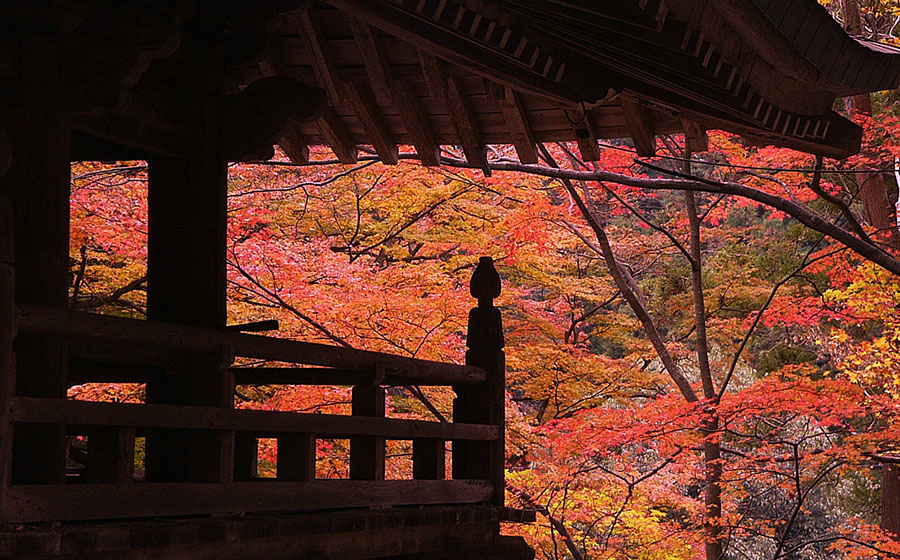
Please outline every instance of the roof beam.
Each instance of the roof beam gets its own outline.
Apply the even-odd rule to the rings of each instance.
[[[642,157],[654,157],[656,150],[656,141],[647,109],[636,100],[626,99],[622,98],[620,103],[625,119],[627,128],[632,139],[638,155]]]
[[[709,150],[709,145],[708,136],[705,129],[700,125],[692,120],[682,119],[682,124],[685,134],[685,144],[688,150],[693,153],[705,152]]]
[[[461,83],[458,79],[447,76],[442,62],[436,57],[426,52],[420,50],[420,58],[427,88],[431,96],[446,108],[452,125],[465,154],[468,163],[481,169],[486,176],[490,176],[491,172],[486,155],[486,149]]]
[[[394,81],[392,89],[393,96],[396,102],[396,107],[416,148],[420,161],[427,166],[438,166],[440,162],[440,148],[433,134],[432,130],[420,101],[408,82],[402,81]]]
[[[373,145],[382,162],[389,165],[395,165],[398,161],[398,146],[383,119],[376,105],[362,88],[361,84],[353,83],[347,83],[346,88],[347,96],[354,108],[357,115],[368,135],[372,140]]]
[[[333,106],[340,106],[343,98],[340,75],[331,54],[328,50],[325,37],[311,10],[302,10],[295,16],[300,28],[306,39],[306,44],[313,58],[313,70],[319,83],[328,91],[329,100]]]
[[[590,112],[586,110],[578,109],[570,112],[581,118],[570,119],[571,124],[582,157],[584,161],[598,161],[601,157],[601,152],[599,148],[597,135],[590,117]],[[567,117],[569,112],[567,110]]]
[[[498,101],[505,121],[513,140],[520,162],[526,164],[535,164],[539,161],[536,149],[536,141],[519,94],[510,88],[504,88],[504,94]]]
[[[350,18],[351,28],[373,91],[378,105],[393,105],[393,96],[391,90],[392,75],[385,51],[373,28],[354,18]]]
[[[356,163],[358,160],[358,151],[357,147],[347,133],[345,125],[341,123],[337,115],[331,107],[326,106],[324,109],[320,118],[316,120],[316,125],[320,133],[337,157],[340,162],[346,164]]]
[[[294,123],[282,131],[282,135],[278,143],[283,152],[287,155],[291,162],[297,164],[309,164],[309,149],[308,142],[303,137],[298,125]]]
[[[451,77],[448,81],[448,108],[451,121],[459,137],[467,160],[470,165],[474,165],[481,169],[486,177],[491,176],[491,170],[487,159],[486,148],[459,80]]]

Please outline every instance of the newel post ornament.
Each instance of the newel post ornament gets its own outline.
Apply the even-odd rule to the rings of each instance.
[[[477,479],[490,481],[494,487],[493,504],[499,506],[504,505],[505,467],[505,356],[503,351],[504,343],[501,314],[492,301],[501,294],[500,278],[490,257],[481,257],[470,282],[470,294],[478,300],[478,305],[470,310],[468,321],[466,365],[479,367],[487,371],[487,379],[484,384],[476,386],[454,386],[457,397],[454,401],[454,422],[488,424],[498,426],[499,434],[497,441],[479,442],[454,441],[453,446],[453,479]]]

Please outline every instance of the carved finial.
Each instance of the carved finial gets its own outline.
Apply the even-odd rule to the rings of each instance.
[[[480,305],[491,305],[491,301],[500,295],[501,291],[501,286],[500,277],[494,266],[492,257],[481,257],[470,281],[470,293],[474,298],[478,299]]]

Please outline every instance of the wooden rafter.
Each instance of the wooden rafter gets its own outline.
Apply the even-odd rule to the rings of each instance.
[[[589,111],[579,109],[577,110],[571,110],[567,112],[582,158],[586,161],[598,161],[601,157],[597,135]]]
[[[448,105],[450,118],[459,136],[466,158],[470,164],[478,166],[483,172],[485,176],[490,176],[491,172],[486,155],[486,149],[472,112],[467,101],[465,93],[460,82],[457,78],[448,78]]]
[[[318,82],[327,90],[331,104],[336,106],[341,104],[343,97],[343,89],[341,85],[341,79],[335,63],[335,59],[328,50],[324,34],[315,18],[312,10],[304,10],[295,16],[301,31],[305,37],[307,46],[313,58],[313,69]]]
[[[347,133],[345,125],[339,121],[338,116],[331,107],[325,107],[322,116],[316,120],[316,125],[326,142],[331,148],[341,163],[349,164],[357,162],[358,152],[357,147]]]
[[[394,102],[390,85],[392,78],[389,61],[386,56],[386,51],[376,35],[375,30],[365,23],[351,17],[351,28],[376,100],[379,105],[390,105]]]
[[[631,136],[638,155],[642,157],[651,157],[655,155],[656,143],[651,121],[646,108],[636,100],[622,98],[620,103],[629,133]]]
[[[427,88],[431,97],[440,103],[446,109],[454,130],[464,151],[467,161],[482,170],[486,176],[490,176],[491,172],[486,155],[486,148],[460,80],[448,76],[441,60],[427,52],[420,50],[420,59]]]
[[[709,150],[708,136],[705,129],[699,124],[691,120],[686,119],[682,119],[682,124],[684,128],[686,145],[691,153],[705,152]]]
[[[347,96],[353,106],[358,117],[371,140],[374,147],[383,163],[393,165],[398,162],[398,149],[397,144],[379,112],[378,108],[360,84],[354,83],[346,83]]]
[[[299,126],[294,124],[282,131],[282,135],[279,141],[279,145],[283,151],[294,164],[307,164],[309,161],[309,148],[308,141],[303,137]]]
[[[425,166],[436,166],[440,164],[440,147],[436,140],[421,103],[409,83],[401,80],[393,82],[392,90],[397,109],[417,150],[420,159]]]
[[[536,143],[534,135],[519,94],[510,88],[503,88],[503,95],[498,101],[502,113],[520,161],[526,164],[535,164],[538,160],[537,152],[535,148]]]

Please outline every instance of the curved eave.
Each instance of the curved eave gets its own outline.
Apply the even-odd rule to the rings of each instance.
[[[803,79],[809,80],[814,71],[827,84],[834,86],[835,94],[844,95],[893,89],[900,85],[900,50],[889,46],[850,37],[822,6],[815,0],[719,0],[714,5],[729,24],[771,64],[788,73],[800,74]],[[797,57],[784,57],[783,47],[789,47]]]

